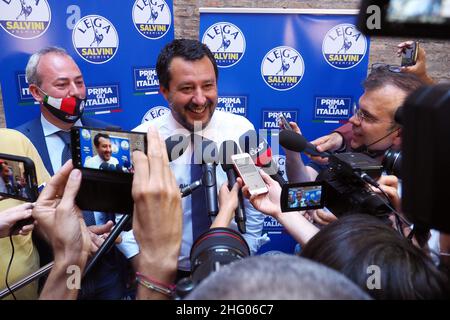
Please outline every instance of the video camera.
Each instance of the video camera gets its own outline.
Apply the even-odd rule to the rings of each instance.
[[[282,190],[281,201],[282,211],[291,211],[315,209],[326,207],[337,216],[341,216],[345,214],[359,213],[363,212],[376,216],[385,216],[392,212],[392,208],[387,199],[374,192],[370,185],[381,176],[384,168],[378,161],[362,153],[342,153],[329,155],[329,166],[319,174],[315,182],[311,182],[288,184],[284,185]]]

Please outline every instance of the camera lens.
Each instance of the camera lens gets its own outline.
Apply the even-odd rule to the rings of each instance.
[[[387,174],[392,175],[390,174],[397,176],[397,177],[401,177],[401,160],[402,156],[401,151],[389,150],[385,151],[384,157],[382,161],[382,165]]]
[[[208,276],[212,272],[217,270],[221,266],[249,256],[250,252],[248,245],[242,236],[237,232],[228,228],[212,228],[198,238],[193,245],[190,254],[192,278],[193,282],[196,284]]]

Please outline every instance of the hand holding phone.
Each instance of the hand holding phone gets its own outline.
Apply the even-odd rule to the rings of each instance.
[[[251,157],[248,153],[243,153],[241,154],[232,155],[231,158],[236,169],[240,176],[243,180],[245,185],[249,186],[249,193],[252,195],[258,195],[263,194],[268,192],[268,189],[261,176],[259,170],[254,163]]]
[[[279,121],[281,122],[283,129],[293,131],[293,129],[281,111],[279,114]]]
[[[409,45],[404,47],[401,56],[401,66],[412,66],[416,64],[419,48],[419,44],[416,40],[410,44]]]

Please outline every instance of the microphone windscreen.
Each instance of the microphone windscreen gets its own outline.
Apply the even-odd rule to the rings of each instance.
[[[108,170],[109,168],[109,164],[106,162],[102,162],[99,167],[100,170]]]
[[[308,144],[307,140],[301,135],[293,131],[287,130],[282,130],[279,134],[279,141],[280,145],[289,150],[297,152],[303,152],[306,148]]]
[[[189,140],[185,135],[181,134],[177,134],[167,138],[165,141],[168,158],[170,162],[175,160],[179,157],[185,152],[188,147],[189,144]]]
[[[231,159],[231,156],[240,153],[239,148],[236,142],[232,140],[226,140],[221,144],[219,154],[219,159],[222,169],[225,171],[229,169],[233,169],[233,163]]]
[[[202,155],[203,163],[216,163],[216,165],[219,161],[219,152],[216,144],[214,141],[203,138],[202,143]]]

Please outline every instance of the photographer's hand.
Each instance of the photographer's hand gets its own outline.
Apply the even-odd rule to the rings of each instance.
[[[80,209],[75,204],[75,198],[78,192],[81,182],[81,172],[73,167],[71,161],[68,161],[52,178],[40,195],[33,209],[32,215],[48,237],[53,248],[55,258],[54,265],[41,294],[39,299],[76,299],[78,292],[78,288],[70,289],[67,284],[68,277],[67,268],[73,266],[79,267],[80,275],[82,274],[92,247],[92,243]]]
[[[165,144],[154,127],[150,127],[147,134],[148,148],[147,155],[139,151],[133,151],[133,158],[135,171],[132,188],[132,195],[135,203],[133,219],[133,231],[140,248],[140,252],[136,258],[137,271],[161,283],[170,284],[175,280],[182,235],[182,220],[181,197],[179,189],[174,176],[170,168]],[[139,285],[137,293],[137,299],[167,299],[167,296]]]
[[[0,212],[0,238],[6,237],[10,235],[11,230],[15,224],[17,222],[24,219],[30,218],[32,210],[33,204],[31,203],[26,203],[10,208]],[[15,231],[13,235],[25,235],[33,230],[34,224],[33,223],[24,226],[20,229]]]
[[[336,150],[340,148],[343,142],[343,138],[342,135],[336,132],[333,132],[333,133],[320,137],[310,142],[316,146],[317,150],[320,152],[330,151],[331,152]],[[324,164],[324,165],[328,164],[328,158],[323,158],[319,156],[312,156],[308,155],[312,161],[314,161],[320,164]]]
[[[401,68],[402,72],[410,73],[414,74],[427,84],[431,85],[436,82],[428,75],[426,65],[426,52],[423,47],[419,45],[418,53],[416,63],[412,66],[405,66]],[[397,51],[397,55],[400,56],[404,52],[406,48],[411,48],[413,41],[407,41],[401,43],[397,45],[398,50]]]

